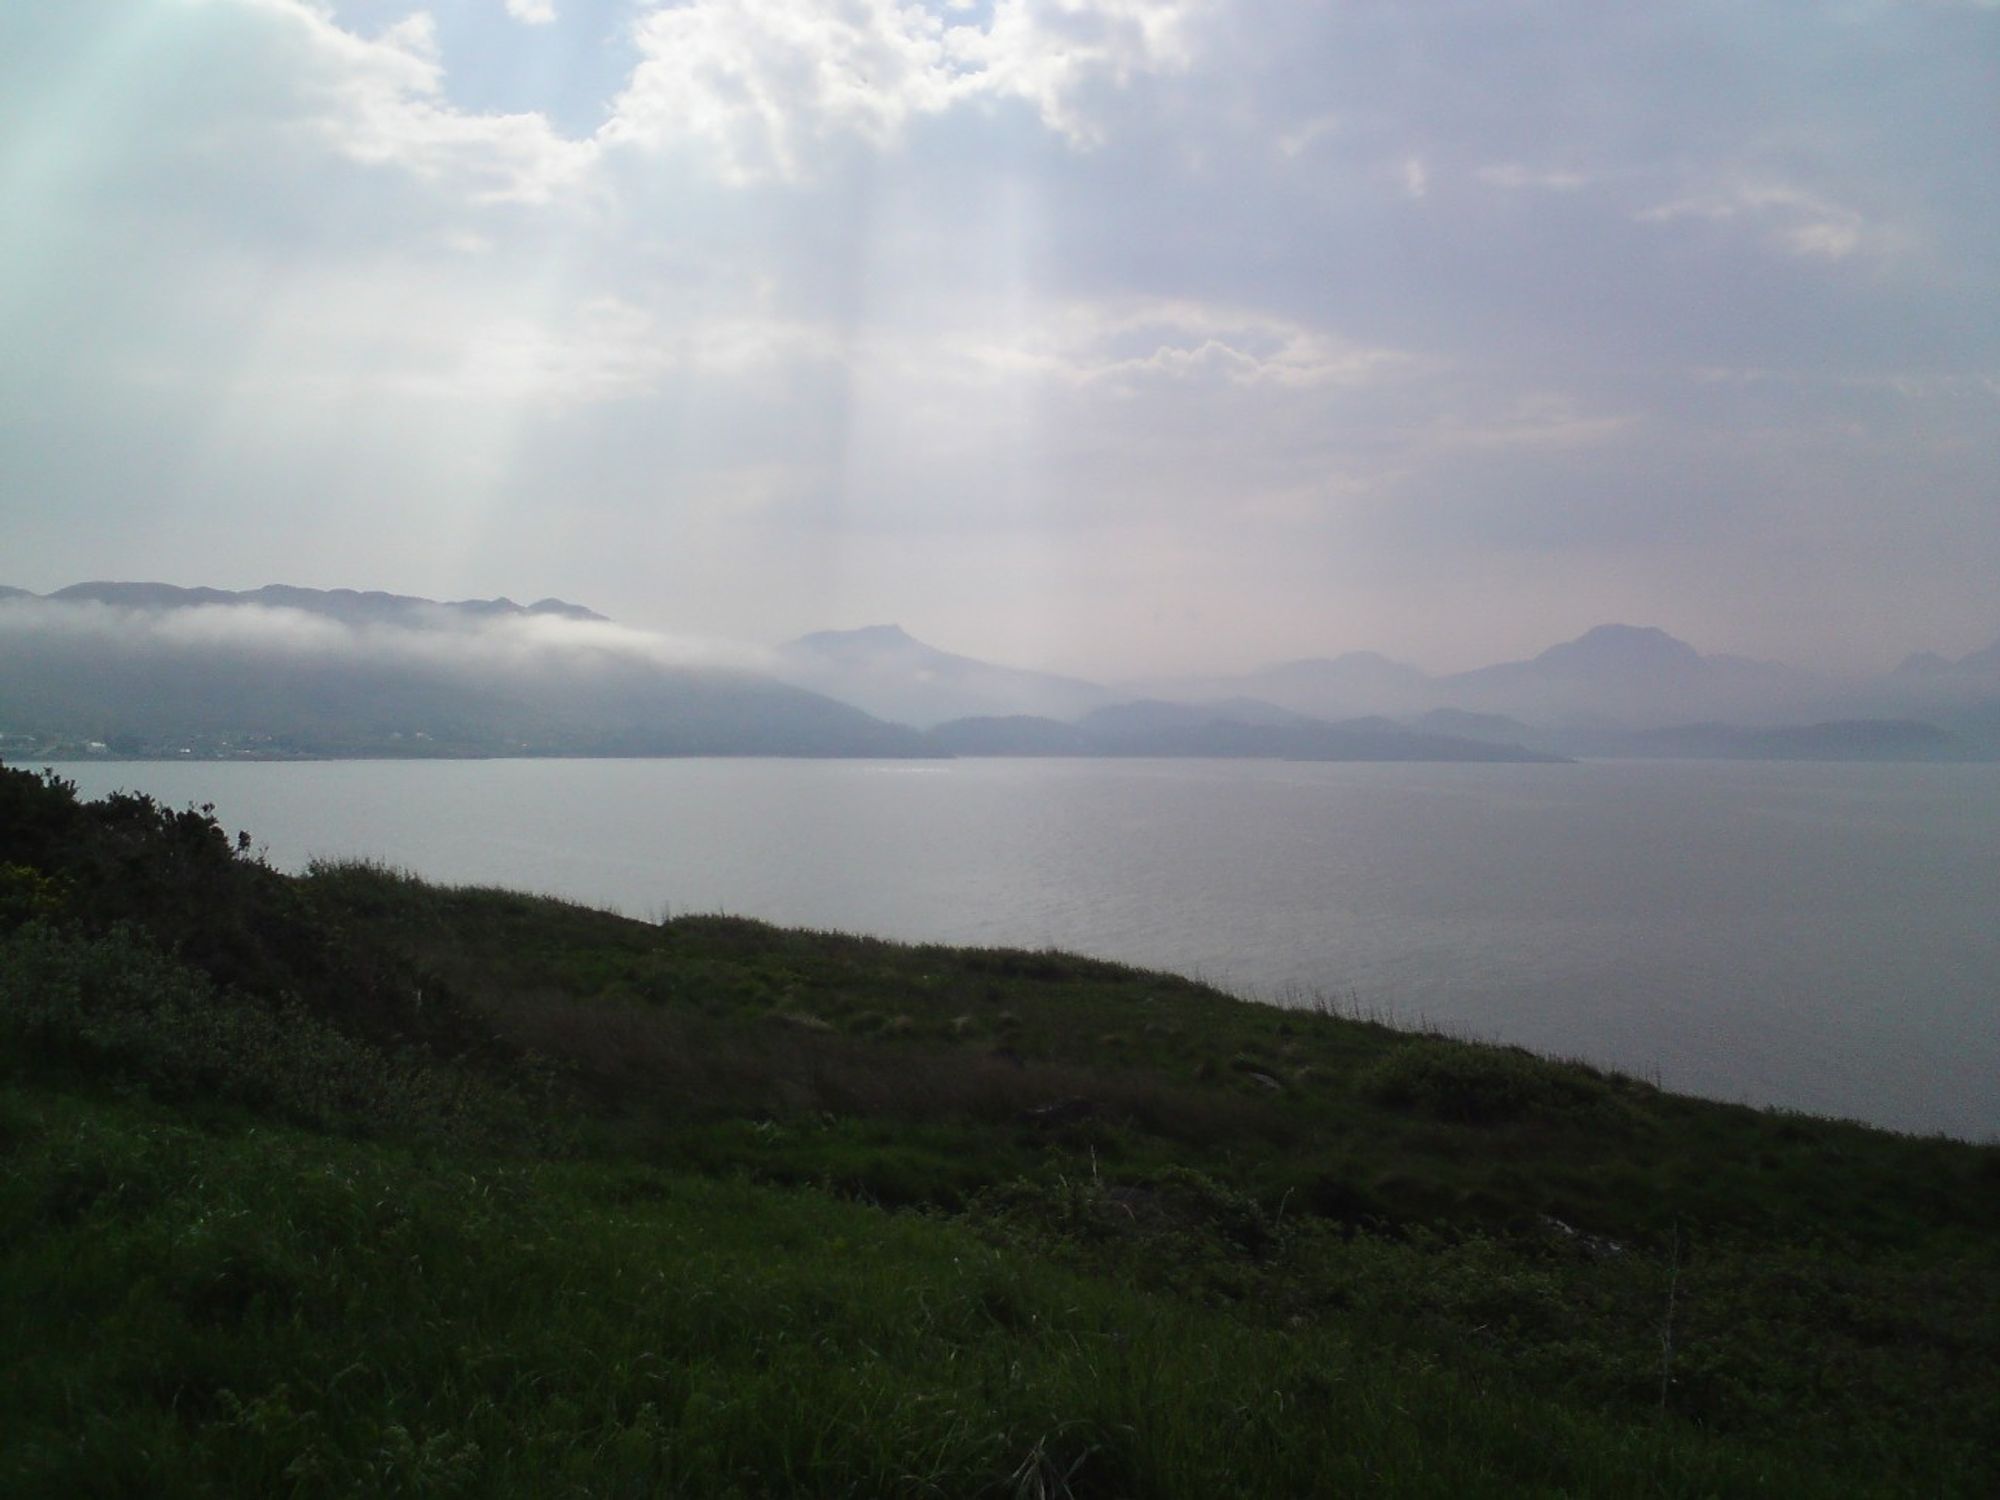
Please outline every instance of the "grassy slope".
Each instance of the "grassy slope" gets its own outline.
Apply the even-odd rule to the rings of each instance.
[[[1333,1492],[1990,1493],[2000,1429],[1996,1151],[1679,1099],[1626,1079],[1338,1018],[1245,1005],[1183,981],[1055,955],[912,948],[706,918],[654,926],[509,893],[441,890],[363,866],[284,881],[178,820],[130,810],[24,842],[0,818],[0,1056],[0,1482],[11,1492],[423,1493],[1176,1494]]]
[[[1128,1289],[929,1217],[885,1214],[829,1196],[626,1165],[442,1160],[285,1130],[193,1131],[155,1109],[12,1094],[1,1105],[14,1147],[6,1260],[8,1367],[0,1380],[11,1492],[448,1493],[1144,1494],[1305,1493],[1366,1483],[1409,1494],[1541,1484],[1610,1492],[1656,1483],[1671,1492],[1845,1490],[1839,1471],[1674,1424],[1618,1423],[1488,1374],[1352,1336],[1336,1323],[1280,1331],[1176,1295]]]

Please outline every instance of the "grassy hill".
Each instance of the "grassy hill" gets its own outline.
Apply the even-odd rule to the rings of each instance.
[[[0,1486],[10,1493],[974,1495],[1992,1493],[2000,1441],[2000,1150],[1681,1098],[1622,1076],[1315,1011],[1252,1006],[1186,981],[1056,954],[911,947],[709,917],[648,924],[506,891],[441,889],[371,865],[274,873],[208,816],[128,796],[81,804],[64,783],[0,769]]]

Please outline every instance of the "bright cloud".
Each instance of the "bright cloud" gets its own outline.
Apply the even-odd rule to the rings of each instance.
[[[454,107],[447,98],[436,24],[428,13],[418,10],[373,38],[364,38],[337,25],[323,9],[304,0],[199,0],[240,5],[281,25],[293,50],[286,60],[296,70],[295,91],[309,125],[339,154],[361,163],[399,167],[427,181],[448,185],[477,202],[543,203],[582,178],[596,152],[593,143],[564,139],[541,113],[475,113]]]
[[[1371,383],[1408,374],[1422,362],[1398,351],[1354,345],[1279,316],[1184,301],[1130,301],[1116,304],[1072,306],[1050,312],[1013,345],[981,345],[983,361],[998,370],[1031,372],[1072,385],[1100,385],[1130,391],[1149,381],[1215,381],[1232,385],[1301,389]]]
[[[759,672],[773,669],[775,658],[763,648],[723,640],[631,628],[611,622],[532,614],[466,617],[438,608],[404,622],[352,622],[297,608],[250,603],[213,603],[158,610],[121,607],[95,600],[0,598],[0,640],[28,647],[77,639],[139,652],[218,652],[301,658],[416,663],[447,670],[509,673],[526,669],[636,663],[675,669]]]
[[[0,11],[0,414],[0,581],[45,590],[104,575],[578,598],[621,618],[766,639],[838,622],[895,617],[984,656],[1018,655],[1010,637],[1101,642],[1086,668],[1138,667],[1186,648],[1240,659],[1365,646],[1460,657],[1545,645],[1586,600],[1699,598],[1708,642],[1756,654],[1779,627],[1850,656],[1990,641],[1999,489],[2000,175],[1964,122],[1989,114],[2000,12],[1968,5],[1717,7],[1304,5],[1288,0],[67,0]]]
[[[714,148],[721,171],[733,181],[799,177],[815,149],[833,135],[850,135],[880,147],[896,139],[908,122],[978,100],[1026,100],[1047,126],[1081,147],[1102,140],[1102,126],[1091,113],[1088,94],[1100,84],[1122,87],[1141,75],[1182,71],[1192,60],[1192,25],[1200,0],[996,0],[985,20],[951,20],[962,8],[942,12],[896,0],[694,0],[650,10],[633,30],[641,60],[602,135],[607,142],[658,149],[693,140]]]

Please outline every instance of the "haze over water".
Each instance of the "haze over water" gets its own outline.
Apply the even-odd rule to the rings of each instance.
[[[1511,766],[1069,761],[837,762],[756,760],[79,764],[63,768],[88,795],[132,787],[174,804],[212,801],[229,829],[248,828],[287,869],[321,854],[379,857],[435,879],[542,890],[646,917],[709,910],[921,941],[1061,948],[1186,973],[1262,998],[1297,1002],[1318,994],[1392,1018],[1616,1065],[1696,1093],[1984,1139],[2000,1135],[2000,766],[1647,763]]]

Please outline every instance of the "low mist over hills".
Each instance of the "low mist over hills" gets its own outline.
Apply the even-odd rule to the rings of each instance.
[[[57,601],[101,604],[131,610],[157,611],[205,606],[251,606],[296,610],[359,624],[382,624],[418,628],[434,627],[454,620],[465,621],[512,617],[542,617],[608,623],[605,616],[584,607],[549,597],[524,607],[507,598],[445,602],[375,591],[325,590],[276,585],[238,592],[204,588],[184,588],[160,583],[96,581],[69,586],[46,597]],[[26,596],[24,590],[6,589],[0,595]]]
[[[626,628],[583,606],[550,597],[525,606],[505,598],[445,602],[380,592],[270,586],[242,592],[151,583],[88,582],[44,596],[0,587],[0,754],[261,755],[1126,755],[1361,760],[1512,760],[1614,755],[1784,759],[1982,759],[2000,756],[2000,644],[1953,660],[1922,653],[1874,679],[1835,683],[1792,667],[1700,652],[1658,628],[1605,624],[1528,659],[1438,677],[1370,652],[1294,660],[1240,675],[1115,685],[989,663],[929,646],[893,624],[808,635],[772,651]]]
[[[96,583],[41,598],[15,593],[0,608],[0,747],[137,754],[258,755],[728,754],[897,756],[925,753],[915,732],[769,678],[755,654],[627,630],[580,606],[549,599],[526,607],[505,599],[445,603],[389,594],[271,587],[241,594],[149,584]]]

